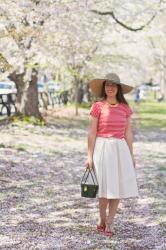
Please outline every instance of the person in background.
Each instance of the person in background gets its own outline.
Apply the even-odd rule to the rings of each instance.
[[[134,98],[135,103],[139,103],[140,101],[140,89],[138,87],[135,92],[135,100]]]

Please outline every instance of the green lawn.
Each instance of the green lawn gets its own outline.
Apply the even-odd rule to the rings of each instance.
[[[133,104],[136,112],[137,113],[136,122],[139,127],[144,129],[145,128],[155,128],[159,129],[166,130],[166,102],[162,102],[160,103],[150,98],[145,101],[139,104]]]

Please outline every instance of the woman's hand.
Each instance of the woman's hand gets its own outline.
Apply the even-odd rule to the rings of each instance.
[[[86,162],[86,168],[89,168],[90,172],[93,168],[93,159],[92,158],[88,158]]]

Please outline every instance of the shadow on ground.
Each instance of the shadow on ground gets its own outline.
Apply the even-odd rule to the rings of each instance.
[[[42,127],[22,124],[3,126],[1,128],[0,151],[1,156],[0,163],[0,200],[1,214],[0,237],[0,249],[10,249],[14,250],[33,249],[56,249],[63,250],[67,249],[80,250],[87,249],[91,250],[120,249],[138,250],[153,249],[165,249],[164,241],[165,225],[165,167],[165,142],[160,138],[161,134],[156,132],[155,137],[159,139],[150,140],[151,136],[151,132],[144,134],[140,132],[136,134],[137,138],[135,143],[137,166],[136,172],[140,197],[131,199],[125,199],[121,200],[115,222],[115,234],[111,239],[106,237],[102,234],[97,234],[96,229],[96,225],[98,218],[98,199],[91,199],[81,198],[80,191],[80,181],[85,169],[86,151],[86,122],[82,123],[84,127],[79,126],[80,120],[73,121],[72,126],[69,120],[65,122],[59,118]],[[145,140],[141,139],[146,136]]]

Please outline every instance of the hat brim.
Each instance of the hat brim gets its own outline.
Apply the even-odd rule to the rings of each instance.
[[[89,86],[93,94],[97,97],[101,97],[102,93],[103,82],[108,79],[95,79],[89,82]],[[121,85],[123,94],[126,94],[133,90],[133,87],[129,85],[122,83],[113,82],[120,85]]]

